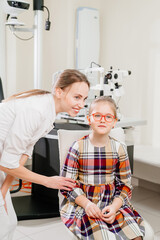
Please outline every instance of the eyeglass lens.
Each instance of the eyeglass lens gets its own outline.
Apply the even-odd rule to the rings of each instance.
[[[103,115],[99,113],[94,113],[96,114],[93,114],[94,119],[97,121],[100,121],[104,116],[105,121],[110,122],[112,122],[114,118],[113,116],[109,114]]]

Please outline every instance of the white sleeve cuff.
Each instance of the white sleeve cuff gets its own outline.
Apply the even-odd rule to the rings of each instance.
[[[21,153],[20,155],[16,155],[11,153],[9,153],[4,150],[3,150],[0,162],[0,165],[7,168],[11,169],[18,168],[19,166],[19,162],[21,157]]]
[[[27,157],[31,159],[33,154],[33,150],[34,146],[31,146],[27,148],[25,153],[23,153],[29,156]]]

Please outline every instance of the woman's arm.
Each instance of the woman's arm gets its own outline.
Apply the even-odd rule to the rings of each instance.
[[[62,189],[67,190],[71,190],[75,185],[75,181],[69,178],[66,178],[57,176],[49,177],[42,175],[36,173],[31,171],[24,167],[25,166],[20,165],[18,168],[12,169],[7,168],[2,166],[0,166],[0,170],[1,170],[10,175],[14,177],[38,184],[44,185],[45,186],[49,188]],[[8,184],[9,186],[9,181],[13,180],[13,177],[12,179],[8,177]]]
[[[5,180],[2,185],[1,190],[3,198],[5,199],[6,194],[12,183],[15,177],[11,176],[12,175],[7,175],[7,178],[6,176]],[[20,165],[21,165],[23,166],[26,162],[28,158],[28,156],[24,154],[23,154],[20,160]]]

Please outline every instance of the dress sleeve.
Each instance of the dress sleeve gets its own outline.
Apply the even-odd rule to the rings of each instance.
[[[16,114],[16,116],[13,124],[10,129],[5,141],[1,158],[0,165],[4,166],[4,167],[12,169],[20,167],[19,166],[19,161],[22,155],[22,154],[26,154],[28,146],[31,146],[32,141],[32,137],[36,134],[36,130],[39,128],[43,121],[40,112],[36,111],[32,109],[27,110],[29,111],[22,111]]]
[[[78,163],[79,157],[79,147],[78,142],[75,142],[70,148],[65,162],[62,169],[61,176],[70,178],[76,181],[77,185],[76,183],[75,189],[74,187],[72,191],[61,190],[61,192],[65,198],[67,198],[70,202],[74,202],[77,197],[81,195],[85,195],[82,189],[81,189],[78,184],[79,176],[78,178],[79,165],[79,161]]]
[[[131,181],[131,172],[129,160],[127,150],[125,145],[124,144],[120,144],[118,151],[118,160],[116,164],[115,182],[115,198],[120,197],[123,202],[123,204],[127,203],[128,201],[131,197],[131,192],[132,188]]]

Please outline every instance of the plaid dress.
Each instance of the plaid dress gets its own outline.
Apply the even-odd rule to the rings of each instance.
[[[143,219],[133,207],[129,200],[131,197],[131,174],[127,151],[126,150],[126,146],[118,141],[110,137],[108,143],[103,147],[96,147],[92,145],[88,135],[73,143],[73,144],[70,148],[64,165],[62,171],[62,176],[71,178],[77,181],[76,187],[71,191],[60,190],[64,197],[61,206],[61,210],[60,212],[63,223],[76,235],[78,239],[91,240],[125,240],[132,239],[139,236],[144,236],[144,232]],[[112,203],[114,198],[122,198],[123,204],[117,213],[113,224],[109,224],[100,219],[88,217],[84,209],[76,204],[75,201],[76,197],[82,194],[91,201],[96,204],[101,210],[106,206]]]

